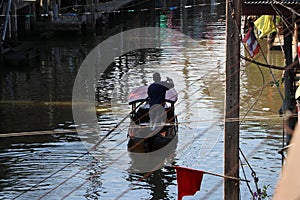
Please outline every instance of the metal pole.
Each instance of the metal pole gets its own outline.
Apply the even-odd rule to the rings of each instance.
[[[226,85],[225,108],[225,123],[224,142],[225,140],[224,149],[224,172],[225,176],[230,176],[234,177],[239,178],[239,121],[234,119],[239,119],[239,108],[240,86],[240,61],[239,57],[240,53],[240,41],[239,36],[241,24],[241,4],[240,0],[230,1],[232,0],[226,0],[226,20],[227,18],[226,27]],[[224,179],[224,200],[239,200],[239,181],[230,179]]]

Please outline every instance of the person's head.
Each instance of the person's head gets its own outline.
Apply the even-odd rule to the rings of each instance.
[[[161,79],[161,77],[159,73],[157,72],[156,71],[153,75],[153,79],[155,82],[159,82]]]
[[[248,24],[247,22],[249,29],[250,27],[253,28],[255,26],[253,21],[248,21]]]

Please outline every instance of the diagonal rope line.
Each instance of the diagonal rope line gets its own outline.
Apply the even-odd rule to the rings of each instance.
[[[253,150],[246,156],[247,158],[251,157],[261,148],[265,141],[266,141],[271,138],[272,138],[271,136],[267,136],[266,138],[253,148]],[[223,182],[221,181],[220,181],[207,193],[206,194],[203,199],[208,199],[217,189],[217,188],[221,187]]]
[[[185,145],[179,152],[187,148],[187,146],[193,143],[196,139],[200,137],[212,127],[218,123],[222,120],[224,119],[222,118],[220,118],[220,119],[215,122],[216,123],[211,124],[211,126],[206,129],[196,137],[195,138],[194,140],[186,144]],[[79,188],[83,186],[86,182],[85,182],[81,184],[69,193],[66,195],[65,195],[64,199],[65,198],[70,195],[74,192]],[[130,191],[130,189],[129,189],[125,191],[120,195],[119,194],[118,198],[122,197],[123,195]],[[237,108],[232,108],[233,110]],[[265,88],[267,85],[266,83]]]
[[[20,194],[14,198],[14,199],[18,198],[24,194],[28,191],[29,191],[36,187],[40,184],[53,176],[59,172],[63,170],[67,167],[71,165],[73,163],[80,159],[86,155],[89,154],[89,151],[94,150],[110,135],[113,131],[117,129],[116,125],[112,130],[108,132],[105,136],[101,138],[101,140],[94,145],[90,150],[85,153],[84,153],[76,158],[69,164],[61,168],[49,176],[43,179],[29,189]],[[213,69],[208,72],[208,73],[203,75],[201,78],[197,79],[190,84],[189,87],[196,83],[202,79],[208,74],[214,71],[215,70],[213,67]],[[118,123],[119,125],[125,121],[125,118]],[[65,183],[65,181],[61,184],[59,185],[61,185]],[[182,92],[181,90],[180,92]],[[82,171],[81,169],[80,171]],[[56,186],[55,188],[57,188]]]
[[[198,81],[202,79],[202,78],[206,76],[202,76],[202,77],[196,80],[190,84],[190,86],[194,84]],[[64,182],[58,185],[59,186],[54,188],[57,188],[64,183],[66,182],[64,180]],[[68,180],[72,178],[72,176],[68,178]],[[47,195],[49,191],[49,194],[52,190],[48,191],[47,193]],[[218,85],[217,85],[216,88],[220,86]],[[80,187],[84,185],[85,183],[80,186]],[[101,144],[99,142],[96,144]],[[95,146],[92,148],[95,149],[97,148],[94,148]],[[120,157],[121,158],[123,155]],[[80,171],[82,171],[81,169]],[[44,194],[43,196],[45,196]]]

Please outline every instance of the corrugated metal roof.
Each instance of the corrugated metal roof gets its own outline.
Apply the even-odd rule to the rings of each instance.
[[[247,4],[257,5],[259,4],[263,5],[270,4],[278,4],[291,5],[295,5],[300,4],[300,0],[279,0],[273,1],[275,0],[246,0],[242,3]]]
[[[300,2],[300,0],[244,0],[242,4],[243,7],[242,12],[243,15],[277,15],[277,11],[276,10],[279,10],[282,15],[286,16],[290,16],[292,13],[291,9],[292,10],[296,10],[294,11],[299,12],[300,6],[299,8]],[[274,6],[277,6],[275,11]]]

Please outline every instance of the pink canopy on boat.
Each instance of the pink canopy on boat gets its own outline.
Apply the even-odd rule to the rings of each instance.
[[[144,100],[148,97],[147,90],[148,90],[148,86],[141,86],[139,87],[134,89],[129,93],[128,98],[128,103],[131,104],[136,102],[140,102]],[[177,101],[178,97],[178,95],[175,89],[173,88],[169,90],[168,90],[166,94],[166,101],[171,103],[175,103]]]

